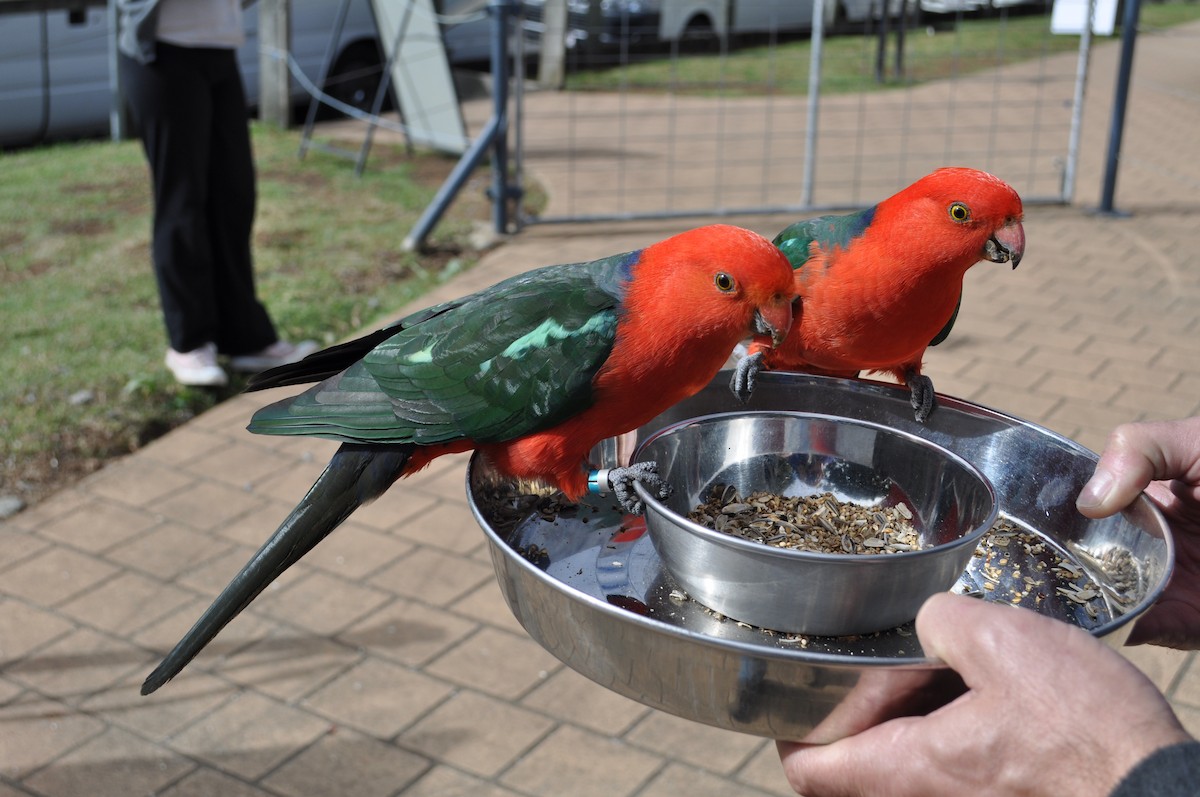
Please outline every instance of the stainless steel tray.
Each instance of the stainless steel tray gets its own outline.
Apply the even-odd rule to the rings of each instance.
[[[684,596],[660,562],[639,518],[624,516],[611,499],[589,498],[577,505],[520,494],[514,485],[492,482],[477,457],[468,470],[468,498],[476,518],[486,532],[498,581],[512,612],[536,641],[580,674],[641,703],[705,724],[774,738],[801,739],[820,723],[824,741],[859,729],[841,726],[836,708],[845,699],[869,700],[878,720],[935,708],[962,688],[955,674],[924,654],[910,624],[875,634],[850,637],[787,636],[726,620]],[[1135,618],[1157,599],[1173,567],[1173,546],[1163,518],[1144,497],[1120,516],[1094,522],[1076,513],[1073,500],[1093,469],[1095,454],[1046,429],[990,409],[944,396],[926,425],[914,422],[906,389],[876,382],[784,373],[762,373],[750,404],[739,405],[728,390],[728,372],[722,372],[708,387],[639,430],[639,440],[670,423],[708,413],[739,410],[790,410],[835,414],[889,425],[943,444],[975,464],[993,481],[1009,531],[988,536],[954,589],[986,599],[1022,605],[1082,627],[1116,645],[1124,641]],[[617,465],[614,441],[594,452],[600,466]],[[911,683],[919,683],[922,706],[896,700],[897,694],[912,695]]]

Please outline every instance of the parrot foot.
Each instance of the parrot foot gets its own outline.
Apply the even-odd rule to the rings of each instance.
[[[730,383],[730,388],[738,400],[743,404],[748,402],[753,392],[757,375],[763,368],[762,364],[763,352],[757,352],[748,355],[738,362]]]
[[[911,392],[910,403],[914,411],[915,421],[924,424],[936,406],[934,387],[930,378],[910,371],[906,375],[906,382]]]
[[[588,481],[590,491],[603,495],[607,493],[606,487],[610,487],[621,508],[629,514],[642,515],[644,511],[644,505],[634,489],[634,482],[640,482],[661,501],[671,496],[672,488],[658,476],[656,462],[640,462],[629,466],[597,471],[590,475]]]

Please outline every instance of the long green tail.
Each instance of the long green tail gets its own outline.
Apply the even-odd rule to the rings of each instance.
[[[272,582],[313,548],[360,506],[380,496],[400,477],[412,451],[412,446],[375,446],[343,444],[309,491],[271,537],[247,563],[189,631],[146,679],[141,688],[141,695],[149,695],[174,677],[235,617]]]

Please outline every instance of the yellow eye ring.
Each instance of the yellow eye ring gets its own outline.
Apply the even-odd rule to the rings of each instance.
[[[952,220],[959,223],[969,221],[971,217],[970,209],[964,204],[960,202],[954,202],[949,207],[949,214]]]
[[[714,277],[714,283],[718,290],[724,293],[732,293],[736,288],[736,281],[732,276],[724,272],[718,272]]]

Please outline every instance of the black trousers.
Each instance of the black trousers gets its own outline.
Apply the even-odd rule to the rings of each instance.
[[[277,341],[277,334],[266,310],[256,297],[251,249],[251,236],[256,203],[255,173],[248,126],[246,98],[234,50],[179,47],[158,42],[155,61],[143,65],[126,56],[121,57],[122,80],[135,126],[139,129],[151,173],[154,201],[152,255],[168,338],[173,349],[186,352],[213,341],[221,353],[235,355],[256,352]]]

